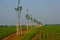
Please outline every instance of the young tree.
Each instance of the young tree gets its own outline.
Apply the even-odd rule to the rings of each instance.
[[[39,26],[40,26],[44,25],[40,22],[38,22]]]
[[[25,14],[27,15],[25,16],[27,21],[27,32],[28,30],[29,22],[29,18],[30,18],[29,14]]]
[[[21,30],[21,34],[22,34],[22,27],[21,27],[21,23],[20,23],[21,11],[22,11],[22,6],[20,6],[20,0],[18,0],[18,7],[17,8],[15,8],[15,11],[18,12],[18,22],[17,22],[17,36],[20,33],[20,30]],[[21,28],[21,29],[20,29]]]
[[[31,29],[32,31],[33,22],[33,18],[31,14],[30,18],[32,26],[31,24]]]
[[[42,23],[40,21],[36,20],[36,22],[38,26],[42,26]]]
[[[36,19],[34,17],[34,22],[36,27],[37,26],[36,23]]]

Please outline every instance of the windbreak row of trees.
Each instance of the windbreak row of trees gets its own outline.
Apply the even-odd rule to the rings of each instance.
[[[17,32],[17,37],[19,33],[19,35],[22,34],[22,29],[21,22],[20,17],[21,19],[21,14],[23,7],[21,6],[21,2],[22,1],[18,0],[18,5],[16,9],[15,7],[15,10],[17,14],[18,17],[16,30]],[[29,23],[28,25],[29,19],[32,23],[33,26],[33,23],[36,23],[41,25],[41,23],[34,18],[28,14],[28,10],[27,8],[27,13],[25,17],[26,17],[27,23],[27,31],[28,29]],[[31,28],[32,30],[32,25]]]
[[[26,14],[26,19],[31,21],[32,22],[42,25],[42,23],[34,18],[28,14]]]
[[[29,15],[28,10],[27,8],[27,14],[25,15],[27,22],[27,29],[28,31],[29,22],[30,20],[32,25],[31,28],[31,30],[34,22],[35,26],[42,26],[42,23],[34,18],[33,19],[32,15]]]
[[[14,25],[0,25],[0,27],[17,27]]]

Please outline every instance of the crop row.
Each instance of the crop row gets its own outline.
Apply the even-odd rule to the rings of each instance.
[[[40,40],[60,40],[60,26],[45,26],[41,28],[40,33]]]
[[[15,32],[16,31],[16,27],[0,27],[0,39],[1,39]]]
[[[0,27],[0,40],[16,32],[16,26],[9,26],[7,27]],[[26,26],[22,26],[22,29],[25,30],[26,28]]]
[[[38,32],[40,35],[39,34],[40,38],[39,40],[60,40],[60,26],[43,26],[41,27],[33,27],[33,29],[29,31],[27,31],[29,32],[25,34],[21,39],[22,40],[31,40]],[[0,39],[1,39],[15,32],[16,32],[16,27],[0,27]],[[26,28],[26,26],[24,27],[23,25],[23,30],[27,29]]]
[[[41,34],[39,35],[40,39],[38,40],[60,40],[60,26],[45,26],[41,27],[39,29],[39,27],[34,29],[26,34],[26,36],[25,34],[21,40],[31,40],[37,33]],[[36,37],[36,39],[37,39],[37,38]]]
[[[30,31],[26,34],[23,36],[21,40],[31,40],[31,38],[32,38],[38,33],[36,32],[40,32],[38,31],[41,29],[36,27],[36,29],[34,26],[34,29]]]

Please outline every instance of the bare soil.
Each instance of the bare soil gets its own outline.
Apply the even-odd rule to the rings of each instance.
[[[30,40],[39,40],[40,38],[40,34],[38,33]]]

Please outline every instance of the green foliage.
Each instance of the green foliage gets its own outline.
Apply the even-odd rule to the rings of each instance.
[[[35,36],[38,31],[39,33],[39,29],[41,28],[35,28],[31,31],[30,31],[26,34],[24,36],[21,40],[31,40],[31,38]]]
[[[45,27],[41,27],[40,34],[40,40],[44,39],[44,40],[48,39],[46,40],[60,40],[60,26],[43,26]]]
[[[25,16],[28,21],[30,18],[29,14],[25,14],[27,15]]]
[[[0,39],[1,39],[15,32],[16,32],[16,27],[0,27]]]
[[[21,40],[31,40],[32,36],[33,37],[38,33],[40,33],[39,37],[40,35],[40,40],[44,40],[42,39],[47,40],[60,40],[60,26],[44,26],[42,27],[33,27],[33,29],[32,30],[27,32],[22,38]],[[10,26],[12,27],[0,27],[0,39],[1,39],[15,32],[16,32],[16,27],[14,26]],[[23,30],[27,29],[26,28],[26,26],[22,26]]]
[[[32,40],[30,39],[36,35],[36,33],[40,32],[40,36],[39,34],[40,38],[39,40],[60,40],[60,26],[42,26],[44,27],[36,28],[35,28],[31,31],[30,31],[25,35],[24,36],[22,39],[23,40]]]
[[[7,27],[3,26],[5,27],[0,27],[0,39],[1,39],[11,34],[16,32],[16,26],[9,26]],[[26,26],[22,26],[22,29],[25,30],[26,28]]]
[[[22,11],[22,6],[19,7],[18,5],[18,7],[14,9],[17,11],[21,11],[20,12]]]
[[[22,29],[25,30],[26,30],[26,26],[22,26]]]
[[[0,25],[0,27],[5,27],[2,25]]]

